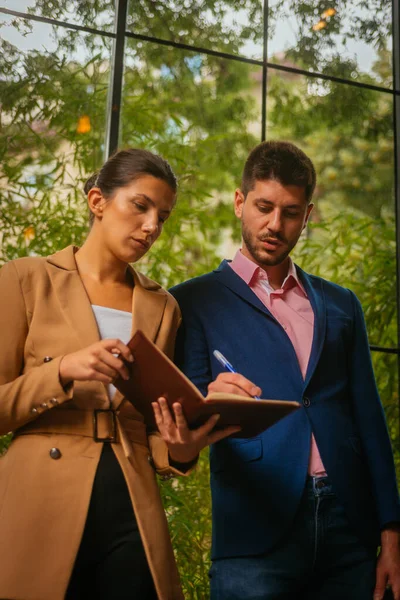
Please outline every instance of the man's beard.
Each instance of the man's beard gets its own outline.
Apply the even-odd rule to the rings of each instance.
[[[249,253],[252,257],[254,261],[263,266],[275,266],[281,264],[288,256],[292,248],[288,246],[287,242],[281,235],[274,236],[268,235],[264,235],[257,239],[252,234],[242,221],[242,235],[243,241]],[[269,240],[276,240],[285,244],[280,251],[273,256],[269,256],[265,251],[257,248],[257,242],[266,241]]]

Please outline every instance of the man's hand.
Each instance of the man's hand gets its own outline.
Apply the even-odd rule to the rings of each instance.
[[[243,376],[237,373],[223,372],[225,373],[220,373],[214,381],[208,385],[208,393],[219,392],[234,394],[253,397],[256,396],[261,396],[262,390],[257,386]]]
[[[165,398],[159,398],[157,402],[152,403],[156,422],[159,432],[166,443],[168,447],[170,458],[177,463],[189,463],[195,460],[202,449],[209,445],[218,441],[236,432],[240,431],[240,427],[235,426],[231,426],[211,433],[220,415],[214,415],[209,418],[206,423],[194,430],[190,430],[183,414],[181,404],[177,402],[173,404],[174,420],[171,414],[169,407]]]
[[[387,585],[389,584],[392,590],[394,600],[400,600],[400,533],[398,527],[383,530],[381,536],[381,551],[378,559],[376,573],[376,584],[374,592],[373,600],[382,600]]]

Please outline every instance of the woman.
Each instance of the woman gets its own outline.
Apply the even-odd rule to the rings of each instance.
[[[170,357],[180,317],[175,300],[157,284],[128,266],[142,257],[156,240],[175,203],[177,182],[168,162],[145,150],[132,149],[116,153],[85,186],[92,220],[91,230],[81,249],[69,247],[46,258],[23,258],[8,263],[0,270],[0,433],[15,432],[9,451],[0,460],[0,598],[28,600],[99,599],[177,600],[183,598],[154,471],[166,477],[189,471],[200,448],[231,433],[233,429],[208,435],[215,423],[215,417],[195,432],[188,431],[178,404],[175,408],[177,426],[160,400],[169,432],[167,444],[158,433],[147,434],[142,415],[111,386],[116,376],[129,377],[125,363],[134,360],[125,344],[139,327]]]

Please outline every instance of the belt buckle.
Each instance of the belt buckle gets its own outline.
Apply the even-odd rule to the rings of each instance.
[[[108,409],[94,409],[93,414],[93,435],[94,441],[100,443],[100,442],[107,443],[115,443],[117,440],[117,431],[116,414],[114,410]],[[112,429],[112,434],[109,436],[100,437],[98,433],[98,413],[107,413],[112,415],[111,421]]]

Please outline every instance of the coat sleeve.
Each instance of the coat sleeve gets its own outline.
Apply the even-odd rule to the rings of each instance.
[[[382,529],[390,522],[400,522],[400,509],[393,455],[384,412],[380,399],[374,375],[369,348],[366,326],[361,305],[354,294],[350,291],[354,310],[352,349],[351,347],[350,363],[351,390],[356,421],[358,425],[362,443],[371,478],[378,514],[379,521]]]
[[[182,322],[178,331],[175,348],[175,363],[201,392],[205,397],[207,394],[207,389],[212,380],[210,360],[210,355],[206,337],[202,324],[193,307],[190,294],[184,291],[184,285],[181,290],[179,286],[170,291],[177,299],[182,311]]]
[[[25,301],[17,269],[13,261],[3,266],[0,271],[0,330],[1,334],[0,349],[0,435],[13,431],[37,417],[42,413],[72,398],[73,385],[63,388],[59,379],[59,364],[62,357],[58,357],[51,361],[26,370],[24,358],[28,341],[29,325]]]

